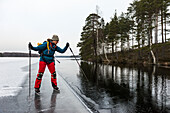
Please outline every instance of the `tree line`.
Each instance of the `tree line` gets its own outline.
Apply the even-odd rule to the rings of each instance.
[[[86,19],[85,21],[85,25],[82,30],[81,35],[80,41],[77,45],[77,47],[80,47],[80,54],[82,58],[82,59],[86,60],[93,59],[97,60],[98,56],[102,54],[106,54],[106,49],[110,49],[112,54],[113,54],[118,51],[122,51],[139,48],[143,47],[148,46],[150,47],[152,44],[163,43],[167,42],[169,39],[167,38],[167,34],[169,34],[170,30],[166,27],[170,25],[170,11],[169,13],[170,0],[134,0],[130,5],[128,8],[126,13],[122,13],[119,17],[116,11],[114,13],[113,17],[112,17],[110,22],[105,23],[104,19],[102,17],[95,13],[90,14]],[[161,35],[161,41],[158,41],[159,33],[160,31]]]

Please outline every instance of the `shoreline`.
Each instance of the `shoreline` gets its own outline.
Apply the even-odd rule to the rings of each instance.
[[[152,49],[149,48],[151,47],[144,47],[137,49],[133,49],[121,51],[116,52],[112,53],[108,53],[105,55],[103,54],[98,56],[98,58],[84,59],[87,61],[95,62],[96,61],[101,64],[106,64],[113,65],[117,64],[130,65],[142,65],[144,66],[149,65],[147,66],[154,65],[159,67],[166,66],[170,67],[170,42],[162,44],[156,44],[152,45]],[[151,54],[151,50],[153,51],[153,52],[155,56],[156,63],[153,63],[153,59]]]

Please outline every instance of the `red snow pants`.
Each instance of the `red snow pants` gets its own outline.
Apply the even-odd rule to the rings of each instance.
[[[47,62],[40,61],[39,64],[39,69],[35,83],[34,89],[35,88],[40,88],[42,79],[46,66],[46,64],[51,74],[51,81],[53,89],[55,87],[57,87],[56,74],[55,70],[55,66],[54,62],[50,63],[45,63]]]

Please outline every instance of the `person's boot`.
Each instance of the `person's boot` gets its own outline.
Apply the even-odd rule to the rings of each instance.
[[[40,92],[39,88],[35,88],[35,93],[37,94],[41,93]]]
[[[55,90],[53,91],[60,92],[59,88],[57,86],[52,88]]]

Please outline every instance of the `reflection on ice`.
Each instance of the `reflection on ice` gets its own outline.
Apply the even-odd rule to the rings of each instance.
[[[120,112],[152,112],[156,113],[163,112],[169,112],[170,107],[170,96],[168,92],[170,83],[169,84],[170,79],[169,74],[170,74],[169,70],[162,68],[152,67],[148,67],[118,66],[102,65],[94,63],[82,62],[81,61],[81,65],[87,76],[90,81],[90,83],[83,83],[84,80],[82,79],[81,89],[84,94],[89,98],[90,98],[99,104],[99,110],[108,109],[109,109],[106,105],[111,107],[109,108],[113,110],[113,111]],[[100,90],[104,88],[104,91]]]

